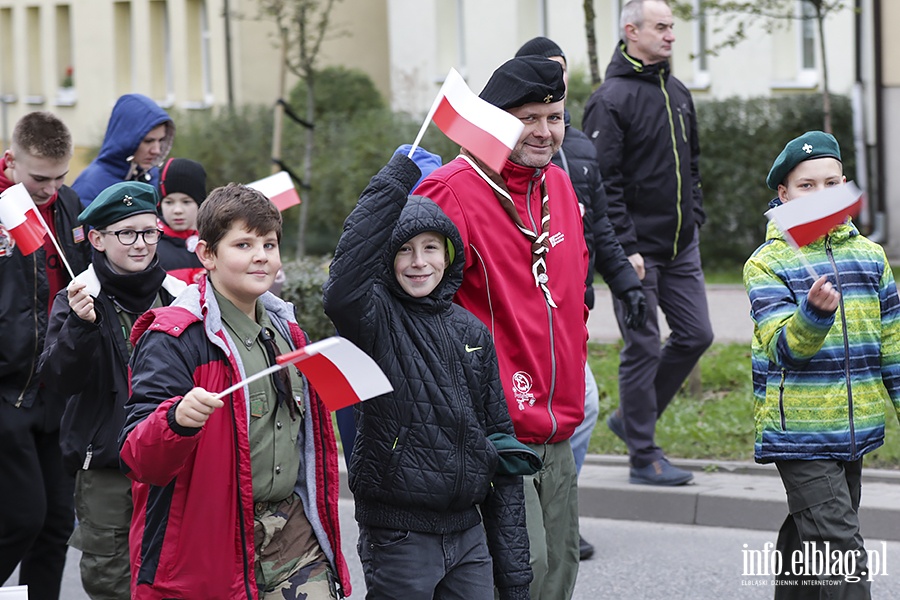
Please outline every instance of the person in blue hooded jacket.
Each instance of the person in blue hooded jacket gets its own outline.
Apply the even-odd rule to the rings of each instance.
[[[103,142],[97,157],[81,172],[72,185],[79,196],[84,207],[88,206],[99,193],[111,185],[123,181],[137,181],[157,186],[159,177],[159,167],[165,160],[174,142],[175,126],[170,116],[151,99],[140,94],[125,94],[118,99],[112,111]]]

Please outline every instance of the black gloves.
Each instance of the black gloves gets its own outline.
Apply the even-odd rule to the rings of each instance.
[[[642,328],[645,324],[647,316],[647,305],[645,296],[641,288],[637,288],[626,291],[621,298],[625,308],[625,323],[628,328],[634,330]]]

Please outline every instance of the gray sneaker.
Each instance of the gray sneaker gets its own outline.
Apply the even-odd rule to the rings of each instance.
[[[677,468],[671,465],[666,458],[662,458],[644,467],[631,467],[629,482],[635,484],[639,484],[665,486],[676,486],[685,484],[689,482],[694,478],[692,472]]]

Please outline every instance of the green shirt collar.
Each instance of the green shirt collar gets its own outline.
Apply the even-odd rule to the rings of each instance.
[[[240,342],[248,349],[254,345],[263,327],[273,327],[262,303],[257,300],[255,305],[256,321],[252,320],[229,300],[221,294],[210,284],[214,292],[223,320],[238,337]]]

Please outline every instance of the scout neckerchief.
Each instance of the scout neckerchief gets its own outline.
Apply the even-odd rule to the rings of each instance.
[[[476,158],[463,149],[460,155],[491,187],[500,204],[516,226],[525,237],[532,242],[532,271],[536,286],[542,290],[549,306],[557,308],[547,285],[549,278],[546,272],[546,264],[545,255],[550,251],[549,236],[550,217],[549,208],[549,197],[547,191],[544,172],[540,179],[541,206],[541,230],[540,234],[526,227],[516,209],[510,193],[501,176],[487,167]]]

